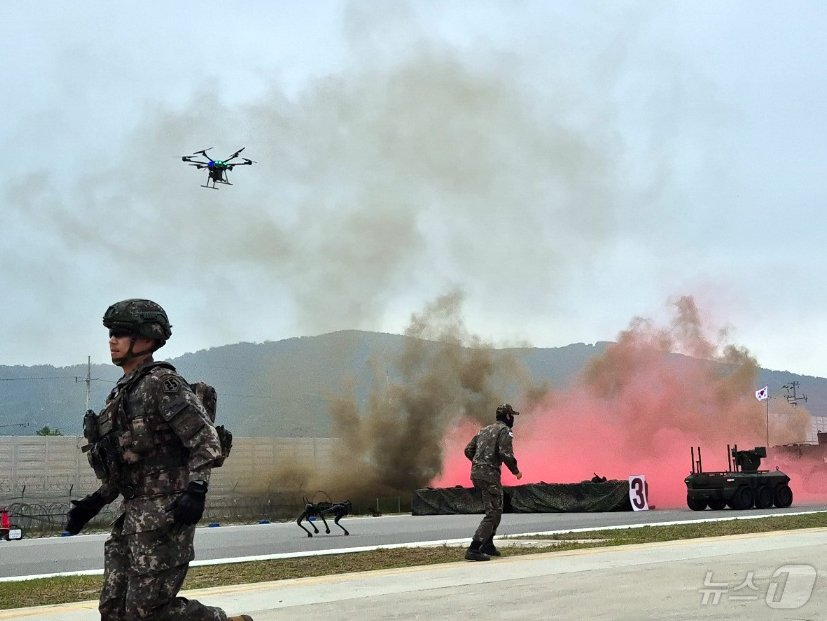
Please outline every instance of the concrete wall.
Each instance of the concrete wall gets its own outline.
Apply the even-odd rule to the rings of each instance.
[[[81,448],[86,443],[83,437],[53,436],[2,436],[0,440],[0,503],[23,499],[60,501],[97,489],[98,483]],[[223,466],[213,471],[211,483],[211,498],[236,494],[255,494],[270,489],[294,488],[292,484],[301,483],[301,474],[293,475],[294,480],[285,480],[284,467],[327,469],[330,465],[333,440],[329,438],[234,438],[232,453]],[[280,476],[278,482],[273,475],[278,469]]]

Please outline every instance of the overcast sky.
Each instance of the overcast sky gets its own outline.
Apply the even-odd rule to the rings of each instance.
[[[747,348],[763,367],[813,375],[827,375],[823,198],[827,173],[827,4],[820,2],[630,2],[468,1],[148,2],[4,3],[0,9],[0,111],[2,242],[0,249],[0,364],[71,364],[109,361],[101,316],[110,302],[129,297],[150,297],[166,307],[175,333],[163,353],[167,357],[241,341],[261,342],[350,328],[402,333],[412,315],[442,293],[463,291],[465,325],[488,343],[550,346],[614,339],[636,315],[667,322],[672,300],[692,295],[711,331],[726,330],[730,342]],[[231,188],[201,189],[207,175],[184,164],[179,157],[207,147],[225,157],[241,147],[257,164],[230,172]]]

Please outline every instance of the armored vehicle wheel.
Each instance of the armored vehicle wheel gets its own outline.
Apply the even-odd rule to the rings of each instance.
[[[722,499],[717,499],[709,499],[708,503],[710,510],[721,510],[725,508],[726,502]]]
[[[702,498],[687,496],[687,504],[690,509],[694,511],[702,511],[706,508],[707,504],[706,499]]]
[[[763,485],[758,488],[755,494],[755,507],[761,509],[769,508],[773,505],[774,499],[774,493],[772,488],[767,485]]]
[[[786,484],[777,487],[775,491],[775,507],[784,508],[791,506],[793,499],[793,493],[790,487]]]
[[[740,510],[752,508],[754,503],[754,494],[752,489],[745,485],[738,487],[730,503],[731,508]]]

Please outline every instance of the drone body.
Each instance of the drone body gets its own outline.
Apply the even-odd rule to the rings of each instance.
[[[227,158],[223,160],[213,160],[206,154],[212,147],[195,152],[188,156],[182,156],[182,161],[187,162],[189,165],[194,166],[198,169],[207,169],[208,175],[205,185],[200,186],[207,188],[218,189],[215,184],[233,185],[229,182],[227,173],[232,170],[236,166],[250,165],[256,162],[247,158],[241,158],[241,161],[233,162],[246,147],[243,147]],[[199,154],[203,159],[194,159]],[[212,186],[209,184],[212,180]]]

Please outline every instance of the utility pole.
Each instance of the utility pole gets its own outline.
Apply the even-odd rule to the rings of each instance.
[[[785,397],[788,402],[797,407],[799,401],[807,401],[807,395],[797,395],[797,389],[800,385],[798,381],[793,381],[789,383],[782,386],[786,393]]]
[[[92,378],[91,377],[91,356],[87,356],[87,373],[86,377],[83,381],[85,382],[86,386],[86,406],[85,411],[88,411],[90,408],[90,390]],[[77,384],[81,379],[76,375],[75,379]]]

